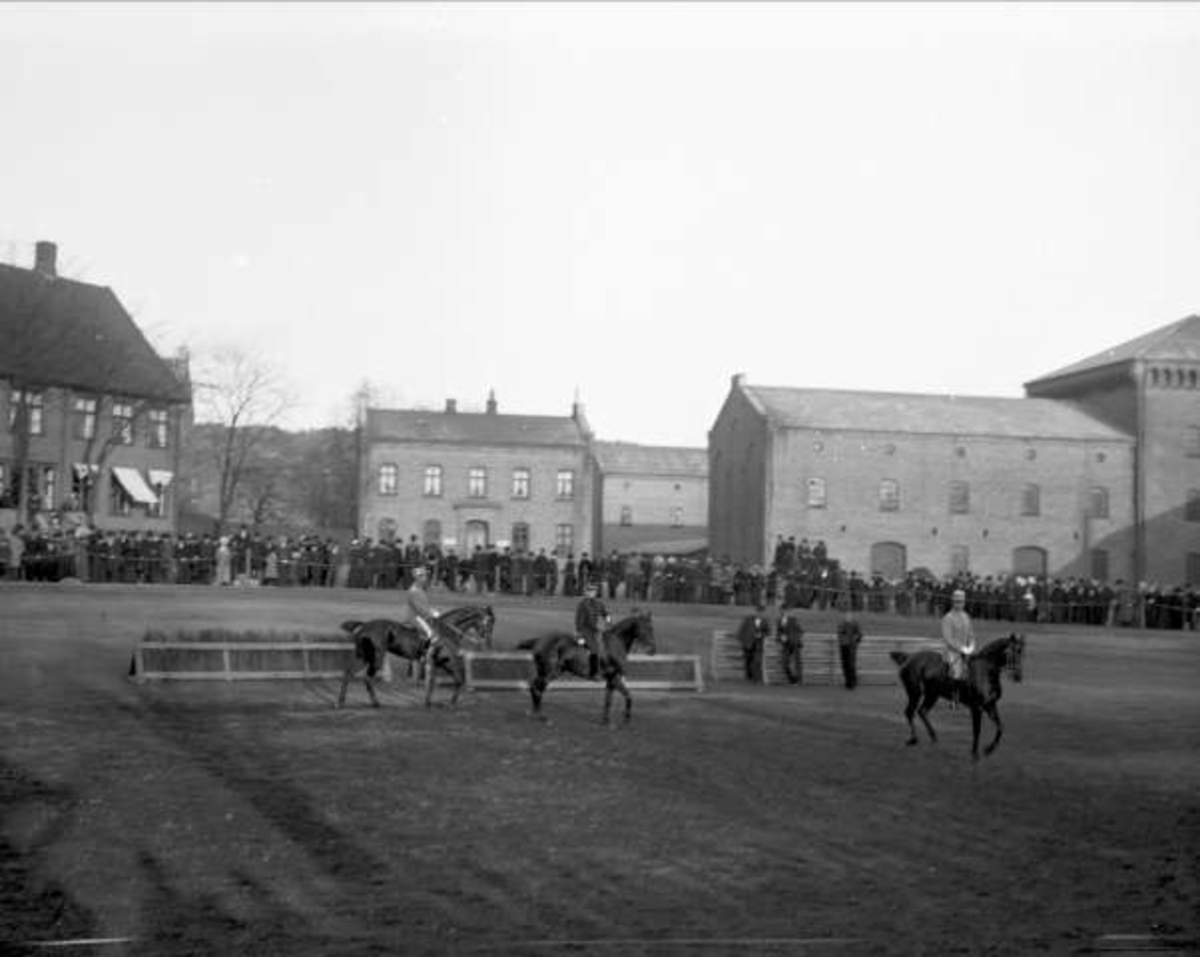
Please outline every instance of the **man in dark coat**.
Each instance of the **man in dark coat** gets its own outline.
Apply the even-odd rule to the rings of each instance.
[[[791,684],[802,683],[803,675],[802,652],[804,630],[798,616],[785,610],[781,614],[777,622],[776,637],[780,644],[780,651],[786,676]]]
[[[855,688],[858,682],[857,677],[857,650],[863,636],[861,628],[851,610],[847,608],[838,627],[838,641],[841,664],[846,689],[851,690]]]
[[[603,662],[604,654],[602,639],[603,630],[609,625],[610,617],[607,607],[600,598],[598,582],[590,582],[584,587],[585,594],[577,606],[575,616],[575,632],[578,640],[588,647],[589,655],[589,678],[595,678]]]
[[[747,617],[741,622],[737,635],[739,643],[742,647],[745,676],[752,683],[763,684],[763,652],[765,640],[771,628],[760,605],[753,614]]]

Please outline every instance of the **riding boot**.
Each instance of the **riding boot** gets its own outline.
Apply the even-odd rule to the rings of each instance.
[[[597,676],[599,669],[599,656],[595,653],[590,653],[589,657],[588,676],[589,680],[594,680]]]

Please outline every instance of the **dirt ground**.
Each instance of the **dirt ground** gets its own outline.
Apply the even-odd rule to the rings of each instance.
[[[548,692],[546,724],[527,718],[527,698],[513,691],[466,694],[458,710],[420,708],[418,688],[395,683],[373,711],[359,685],[345,710],[334,711],[335,682],[133,683],[126,678],[132,646],[147,627],[335,628],[343,618],[383,614],[397,597],[373,593],[0,585],[0,952],[118,954],[336,955],[365,954],[980,954],[1200,952],[1200,636],[1098,631],[1029,632],[1025,682],[1004,685],[1005,740],[995,756],[972,765],[966,712],[935,711],[941,743],[908,748],[899,686],[762,688],[724,682],[701,693],[638,694],[630,727],[600,727],[601,692]],[[660,653],[703,653],[712,630],[737,620],[737,610],[655,606]],[[567,602],[497,603],[497,644],[570,621]]]

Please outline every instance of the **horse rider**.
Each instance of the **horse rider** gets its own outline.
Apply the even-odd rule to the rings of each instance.
[[[428,571],[423,565],[418,565],[412,572],[413,581],[406,593],[408,610],[411,619],[426,640],[424,656],[428,662],[432,657],[439,637],[431,622],[439,616],[439,612],[432,607],[427,591]]]
[[[602,631],[609,625],[611,618],[607,607],[598,596],[598,584],[594,581],[589,581],[585,588],[585,594],[577,606],[575,616],[575,630],[577,642],[589,650],[589,679],[594,679],[606,660],[601,639]]]
[[[966,595],[964,589],[955,589],[952,594],[952,608],[943,616],[941,624],[945,658],[953,684],[954,700],[957,704],[958,690],[961,682],[969,681],[968,657],[975,653],[976,647],[972,621],[965,609]]]

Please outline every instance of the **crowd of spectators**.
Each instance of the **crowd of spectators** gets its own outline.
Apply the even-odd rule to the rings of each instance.
[[[828,555],[825,543],[778,539],[770,566],[719,559],[630,552],[591,556],[489,546],[463,553],[432,543],[354,539],[344,544],[316,534],[260,535],[244,527],[230,535],[108,531],[81,525],[42,524],[0,533],[0,578],[55,581],[70,578],[96,582],[408,589],[415,568],[424,566],[431,582],[448,591],[482,595],[581,596],[589,583],[598,584],[601,596],[613,600],[841,610],[939,617],[949,609],[953,590],[966,590],[968,613],[981,620],[1181,629],[1197,629],[1200,594],[1194,587],[1166,587],[1155,583],[1105,582],[1079,577],[962,574],[942,576],[916,570],[895,581],[850,570]]]

